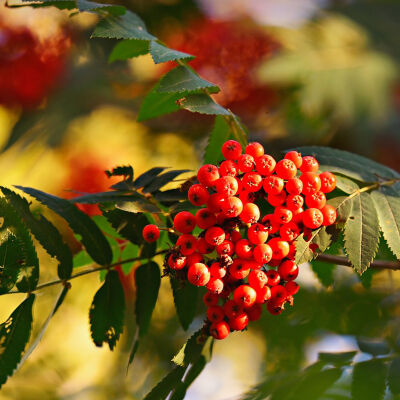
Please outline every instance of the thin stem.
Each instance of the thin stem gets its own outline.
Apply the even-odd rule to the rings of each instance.
[[[134,257],[132,258],[126,259],[109,265],[101,266],[79,272],[73,275],[69,278],[64,280],[60,279],[51,281],[38,285],[32,292],[35,292],[41,289],[51,286],[59,284],[65,284],[71,280],[82,276],[103,270],[107,270],[112,269],[122,264],[143,260],[149,257]],[[159,255],[164,254],[169,250],[160,250],[153,255],[153,257]],[[12,291],[5,293],[0,294],[2,295],[9,294],[26,293],[19,291]]]
[[[316,258],[316,260],[324,262],[336,264],[345,266],[352,267],[351,263],[346,257],[342,256],[333,255],[327,254],[319,254]],[[377,269],[400,270],[400,261],[375,260],[368,266],[371,268]]]

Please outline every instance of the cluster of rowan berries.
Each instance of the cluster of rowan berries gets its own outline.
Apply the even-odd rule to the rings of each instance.
[[[207,292],[202,299],[207,307],[207,331],[215,338],[222,339],[228,336],[231,331],[242,330],[251,322],[260,318],[263,303],[271,314],[277,315],[282,312],[286,303],[293,304],[293,296],[299,291],[299,285],[295,282],[299,269],[295,262],[295,240],[302,232],[306,237],[317,228],[334,224],[337,216],[335,208],[327,204],[325,194],[331,192],[336,187],[336,177],[330,172],[318,173],[319,164],[313,156],[303,156],[295,151],[290,151],[277,163],[272,156],[265,154],[262,145],[255,142],[248,144],[243,155],[241,145],[232,139],[223,144],[222,153],[225,159],[218,167],[210,164],[202,166],[197,173],[198,183],[193,184],[188,191],[188,198],[193,205],[201,207],[194,215],[186,210],[176,214],[173,222],[174,228],[180,235],[175,246],[166,256],[165,265],[167,271],[197,286],[206,286]],[[143,238],[149,242],[156,241],[161,233],[156,225],[147,225],[143,231]],[[259,207],[272,209],[270,213],[262,216]]]

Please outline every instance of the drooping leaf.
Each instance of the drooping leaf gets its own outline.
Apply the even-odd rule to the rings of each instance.
[[[190,67],[186,66],[179,66],[166,73],[161,79],[157,91],[161,93],[180,93],[196,91],[200,89],[206,89],[211,92],[214,93],[218,92],[219,90],[218,86],[199,77]]]
[[[378,180],[378,178],[400,178],[400,174],[392,169],[360,155],[328,147],[309,146],[307,147],[300,147],[296,149],[301,152],[303,156],[308,155],[314,155],[324,169],[334,172],[338,172],[344,175],[357,180],[367,182],[374,182]]]
[[[169,189],[171,190],[159,191],[155,193],[154,194],[155,199],[161,202],[169,202],[183,200],[187,198],[187,193],[178,189]]]
[[[388,383],[390,391],[395,395],[399,395],[400,393],[400,357],[396,357],[391,363],[389,368],[388,375]]]
[[[110,350],[113,350],[123,330],[125,306],[124,292],[120,280],[116,271],[110,270],[107,275],[104,283],[95,295],[90,309],[89,316],[92,339],[96,346],[100,347],[106,342],[109,346]]]
[[[31,334],[32,320],[32,308],[35,297],[35,294],[30,294],[15,310],[5,322],[0,325],[0,387],[4,384],[9,376],[11,376],[21,359],[23,352]]]
[[[358,363],[354,366],[351,389],[352,399],[355,400],[379,400],[383,399],[385,388],[385,384],[387,371],[387,367],[383,360],[379,359],[374,359],[367,361]]]
[[[152,57],[155,64],[163,63],[165,62],[179,60],[181,59],[190,60],[194,58],[194,56],[186,53],[171,49],[153,40],[150,45],[150,53]]]
[[[124,15],[118,16],[109,16],[100,21],[92,34],[92,37],[124,39],[152,40],[156,38],[148,32],[144,23],[136,14],[128,10]]]
[[[347,221],[351,214],[353,205],[353,198],[355,197],[346,196],[348,197],[342,196],[341,196],[333,198],[327,201],[327,203],[332,206],[337,210],[337,219],[336,224],[343,226]]]
[[[144,99],[139,110],[138,121],[142,121],[146,120],[177,111],[181,108],[179,106],[177,103],[182,97],[182,93],[162,93],[158,92],[159,85],[159,81],[147,94]]]
[[[318,358],[320,361],[334,365],[346,365],[351,363],[357,353],[356,351],[352,351],[348,352],[330,353],[322,352],[318,354]]]
[[[144,198],[138,199],[126,201],[120,201],[116,204],[116,208],[117,208],[124,211],[132,213],[141,213],[145,212],[154,213],[160,213],[161,211],[158,207],[153,204],[146,199]]]
[[[336,178],[336,187],[348,194],[350,194],[354,192],[360,188],[358,184],[352,180],[344,176],[337,174],[335,174]],[[328,168],[321,168],[323,171],[323,169],[328,170]]]
[[[172,181],[178,176],[186,172],[187,172],[191,171],[187,169],[183,169],[181,170],[172,170],[165,173],[156,177],[147,185],[143,188],[143,192],[149,193],[153,193],[160,189],[164,186]]]
[[[363,192],[352,199],[353,205],[351,215],[347,221],[344,230],[345,249],[349,259],[356,271],[361,274],[368,268],[374,257],[378,248],[380,235],[379,228],[378,218],[375,207],[370,194]]]
[[[77,8],[81,11],[92,12],[101,11],[105,11],[115,16],[117,16],[125,14],[126,10],[126,8],[120,5],[106,4],[99,3],[86,0],[77,0]]]
[[[10,205],[17,211],[27,227],[47,252],[51,256],[55,258],[59,261],[58,270],[58,276],[62,279],[68,279],[72,272],[72,254],[69,247],[64,241],[61,235],[54,225],[41,214],[38,219],[31,213],[28,201],[7,188],[1,187],[2,191]]]
[[[336,268],[335,264],[328,263],[316,260],[312,260],[311,265],[311,267],[313,271],[323,286],[328,287],[332,285],[334,281],[334,272]]]
[[[139,327],[139,336],[141,337],[145,335],[148,329],[153,311],[156,303],[161,282],[160,268],[156,263],[152,261],[140,266],[135,272],[135,278],[137,291],[136,300],[136,320]]]
[[[9,292],[14,286],[17,281],[19,272],[20,262],[20,248],[19,243],[17,239],[12,233],[4,234],[0,245],[0,295]]]
[[[171,391],[178,387],[185,372],[186,368],[179,366],[175,366],[170,373],[169,373],[149,392],[144,398],[144,400],[157,400],[166,399]]]
[[[368,353],[374,356],[384,355],[389,353],[390,352],[390,348],[386,342],[387,341],[381,340],[370,340],[361,338],[357,338],[357,342],[359,349],[363,352]]]
[[[17,188],[32,196],[65,219],[73,231],[77,234],[81,235],[83,244],[94,261],[101,265],[105,265],[110,263],[112,259],[112,251],[105,237],[97,226],[89,216],[78,209],[71,203],[67,200],[54,196],[32,188],[17,186]]]
[[[161,173],[166,169],[168,168],[164,167],[154,167],[140,175],[135,181],[134,183],[134,187],[138,189],[143,187],[149,184]]]
[[[17,211],[7,202],[5,198],[0,198],[0,217],[4,218],[3,224],[0,230],[0,241],[7,239],[10,234],[12,234],[18,243],[18,248],[19,256],[17,261],[18,265],[18,276],[16,285],[19,290],[25,292],[30,292],[36,287],[39,277],[39,262],[35,248],[28,230]]]
[[[382,186],[379,190],[375,190],[370,193],[378,215],[379,224],[384,237],[389,247],[395,256],[400,260],[400,195],[390,187]]]
[[[123,176],[125,181],[129,182],[133,182],[134,172],[132,166],[120,166],[113,168],[111,171],[107,170],[105,172],[108,177],[117,176]]]
[[[226,119],[219,115],[217,115],[215,119],[213,130],[211,132],[208,139],[208,142],[203,159],[203,164],[216,164],[220,161],[222,157],[221,148],[224,142],[228,140],[233,138],[232,132],[229,125],[226,120]]]
[[[361,275],[356,274],[363,287],[367,289],[370,289],[372,285],[373,277],[375,274],[379,273],[379,270],[375,269],[369,268]]]
[[[188,283],[181,287],[179,282],[176,278],[170,277],[170,282],[173,292],[174,301],[179,321],[184,330],[188,329],[195,316],[199,294],[199,288]],[[187,305],[190,304],[190,307]]]
[[[203,114],[214,115],[230,115],[229,111],[225,108],[218,104],[213,101],[212,98],[205,94],[191,94],[186,96],[179,100],[179,105],[180,107],[189,111]]]
[[[146,202],[143,196],[138,193],[126,193],[118,191],[108,191],[106,192],[102,192],[86,194],[69,200],[74,203],[85,204],[111,203],[115,203],[121,201],[141,201]]]
[[[149,40],[126,39],[118,42],[113,49],[108,59],[109,63],[114,62],[118,60],[125,60],[147,54],[149,51]]]

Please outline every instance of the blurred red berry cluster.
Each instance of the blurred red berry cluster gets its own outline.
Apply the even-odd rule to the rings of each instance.
[[[39,105],[44,99],[57,85],[65,69],[66,59],[70,44],[69,36],[65,34],[55,37],[49,38],[43,42],[38,39],[31,31],[23,27],[10,26],[5,19],[0,19],[0,104],[9,107],[33,108]]]

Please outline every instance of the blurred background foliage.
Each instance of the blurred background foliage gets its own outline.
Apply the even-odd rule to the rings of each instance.
[[[205,78],[218,84],[222,89],[215,99],[239,115],[250,129],[250,139],[262,142],[271,154],[277,154],[283,149],[303,144],[329,145],[365,155],[400,170],[400,122],[399,37],[400,5],[398,1],[328,0],[132,0],[123,3],[142,17],[151,31],[172,47],[196,55],[192,65]],[[72,197],[79,193],[105,190],[110,183],[103,171],[122,164],[132,164],[137,175],[153,166],[195,169],[200,162],[213,119],[184,111],[146,121],[137,122],[141,101],[160,76],[173,66],[155,66],[149,55],[108,63],[114,40],[88,39],[97,17],[88,12],[70,17],[70,12],[53,9],[10,8],[0,2],[0,166],[3,171],[0,184],[32,186],[65,197]],[[187,399],[241,399],[256,384],[283,374],[289,377],[317,360],[318,352],[357,351],[356,360],[370,359],[371,355],[356,339],[386,340],[391,351],[399,350],[400,280],[396,272],[369,270],[361,280],[347,268],[315,263],[301,267],[302,289],[293,308],[278,317],[265,316],[245,333],[236,333],[215,346],[214,357],[188,392]],[[170,359],[189,335],[178,326],[168,282],[163,280],[150,332],[126,378],[125,366],[134,329],[132,324],[113,353],[104,348],[95,348],[90,339],[87,312],[92,298],[99,285],[99,277],[89,276],[74,281],[62,311],[55,316],[42,342],[23,367],[1,390],[0,399],[94,399],[139,399],[171,369]],[[34,337],[39,330],[57,295],[57,289],[49,288],[40,294],[35,305]],[[347,369],[326,399],[351,398],[348,390],[351,372]],[[22,299],[19,295],[0,297],[0,319],[4,320]],[[55,277],[55,264],[42,252],[41,263],[43,281]],[[202,324],[204,309],[199,306],[198,317],[189,330],[193,331]],[[126,279],[131,302],[134,292],[131,273]],[[383,243],[380,257],[387,258],[388,254]],[[87,207],[87,213],[96,214],[97,208]],[[72,236],[68,243],[77,246]]]

